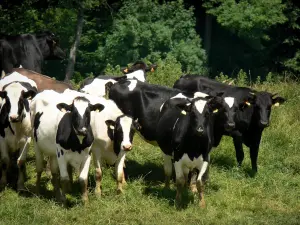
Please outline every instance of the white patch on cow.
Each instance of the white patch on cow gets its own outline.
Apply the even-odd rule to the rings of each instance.
[[[133,123],[132,118],[125,116],[120,118],[120,123],[123,133],[123,139],[121,143],[121,148],[122,150],[123,146],[127,146],[130,145],[131,147],[132,143],[130,141],[130,136],[129,138],[130,133],[130,129],[132,124]]]
[[[0,80],[0,87],[3,87],[4,86],[15,81],[20,82],[25,82],[30,84],[31,86],[36,87],[37,87],[36,83],[32,80],[21,74],[17,72],[14,72],[9,75],[10,76],[5,76],[4,78]],[[2,88],[0,88],[1,91]]]
[[[200,171],[198,175],[197,181],[201,181],[203,176],[206,171],[208,166],[208,162],[206,161],[204,161],[202,165],[200,170],[198,171]]]
[[[83,116],[87,108],[89,103],[88,102],[83,100],[75,99],[74,102],[74,106],[77,110],[83,119]]]
[[[19,68],[23,68],[21,64],[20,64]]]
[[[137,80],[130,80],[130,84],[128,85],[129,91],[133,91],[135,88],[137,84]]]
[[[78,141],[79,139],[79,141],[81,145],[85,136],[79,135],[77,135]]]
[[[203,111],[207,101],[201,99],[197,101],[196,100],[195,105],[196,109],[198,110],[201,115]]]
[[[232,97],[225,97],[224,99],[227,104],[228,104],[229,108],[231,108],[233,106],[234,102],[235,99]]]
[[[135,78],[140,81],[143,82],[145,82],[145,78],[144,71],[142,70],[139,70],[135,71],[131,73],[126,74],[127,78],[127,79],[131,79]]]
[[[13,83],[9,85],[5,88],[5,91],[7,91],[7,94],[11,107],[9,114],[9,117],[18,117],[18,113],[19,105],[18,103],[21,96],[21,92],[22,90],[26,91],[26,90],[21,84],[17,83]]]
[[[95,78],[92,83],[84,86],[81,90],[83,93],[90,94],[96,96],[101,97],[105,96],[105,86],[108,82],[112,82],[113,84],[118,82],[112,79],[108,79],[108,80],[103,79]]]
[[[201,92],[195,92],[194,94],[194,98],[200,97],[204,98],[208,96],[208,94]]]
[[[164,170],[165,174],[167,177],[171,177],[172,173],[172,156],[164,154],[163,153],[164,163]]]
[[[121,150],[118,156],[118,157],[116,164],[117,166],[116,171],[117,169],[116,173],[117,172],[116,176],[117,174],[117,179],[120,180],[123,178],[120,176],[123,176],[124,167],[124,163],[126,155],[126,152],[122,150]]]
[[[186,100],[187,96],[186,96],[181,93],[180,93],[176,95],[170,98],[170,99],[179,98],[185,98]]]
[[[82,169],[79,176],[79,180],[87,180],[88,178],[88,174],[90,165],[91,157],[90,155],[87,155],[87,158],[85,158],[81,166]]]

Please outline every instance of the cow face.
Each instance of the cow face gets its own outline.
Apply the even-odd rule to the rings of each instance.
[[[146,71],[147,67],[148,68],[146,64],[147,63],[145,63],[141,61],[138,61],[134,63],[130,68],[126,67],[121,69],[124,74],[130,73],[134,72],[138,70],[142,70]]]
[[[65,52],[61,49],[59,45],[59,41],[57,37],[53,33],[49,32],[45,32],[43,35],[39,36],[38,37],[39,41],[46,42],[40,48],[43,53],[45,59],[48,60],[61,60],[65,58],[66,56]]]
[[[57,104],[57,108],[61,111],[65,112],[67,111],[71,113],[71,122],[74,130],[77,136],[86,136],[88,131],[88,129],[90,126],[90,117],[91,111],[102,111],[105,107],[101,104],[96,104],[94,105],[90,104],[89,100],[84,97],[76,97],[71,105],[69,105],[65,103],[61,103]]]
[[[226,110],[225,105],[223,98],[219,97],[220,96],[214,97],[208,96],[204,98],[200,97],[193,99],[190,105],[186,107],[185,107],[190,116],[190,125],[191,131],[194,135],[203,136],[208,134],[209,130],[209,126],[211,122],[211,119],[210,119],[213,114],[224,112]]]
[[[256,93],[255,94],[256,98],[255,105],[255,112],[259,118],[257,122],[260,127],[264,128],[268,126],[269,126],[269,122],[271,113],[271,109],[273,105],[276,106],[285,102],[285,99],[279,96],[275,98],[276,94],[272,94],[267,92],[258,92]]]
[[[139,126],[136,121],[135,121],[130,117],[124,115],[117,117],[116,121],[108,120],[105,121],[106,124],[108,128],[108,135],[110,139],[114,141],[114,150],[116,154],[119,154],[120,150],[129,151],[132,149],[132,143],[133,137],[135,130],[139,128]]]
[[[7,118],[9,122],[14,123],[18,122],[22,122],[23,118],[25,118],[27,113],[29,112],[29,104],[28,100],[32,98],[36,95],[36,91],[32,90],[25,91],[22,85],[18,83],[12,83],[5,87],[4,91],[0,91],[0,97],[2,98],[1,115],[2,119],[4,120]]]

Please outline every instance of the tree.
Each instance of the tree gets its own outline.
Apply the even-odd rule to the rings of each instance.
[[[149,0],[125,0],[117,16],[114,20],[111,29],[103,34],[102,43],[100,43],[95,53],[97,56],[96,60],[104,63],[98,66],[103,68],[107,63],[114,65],[125,65],[130,62],[133,62],[139,59],[144,58],[152,62],[156,62],[159,58],[164,59],[169,55],[173,56],[181,63],[182,67],[185,72],[202,73],[205,69],[205,65],[206,59],[205,52],[202,48],[200,39],[195,30],[195,19],[193,15],[193,8],[185,9],[182,1],[177,1],[160,4],[158,2]]]

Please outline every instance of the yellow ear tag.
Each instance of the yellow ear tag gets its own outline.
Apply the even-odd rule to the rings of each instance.
[[[249,106],[252,105],[247,101],[244,103]]]
[[[99,109],[96,109],[95,112],[99,112]]]
[[[66,113],[67,112],[65,108],[61,108],[61,112]]]
[[[218,111],[218,109],[216,109],[212,112],[215,113],[219,112]]]
[[[277,102],[273,105],[276,106],[278,107],[280,105],[279,102]]]
[[[110,127],[110,129],[114,130],[116,128],[112,125],[108,126]]]
[[[152,72],[154,72],[154,68],[152,66],[151,71]]]
[[[127,68],[123,70],[126,74],[128,72],[128,68]]]
[[[183,111],[182,109],[181,114],[186,115],[186,111],[184,109]]]

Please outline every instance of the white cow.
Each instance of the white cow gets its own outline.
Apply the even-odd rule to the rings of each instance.
[[[13,153],[19,153],[18,162],[19,169],[17,187],[18,191],[24,189],[25,164],[24,164],[31,139],[31,129],[32,129],[29,110],[30,99],[35,96],[37,90],[35,82],[17,73],[16,73],[6,77],[0,81],[1,90],[0,93],[0,146],[2,165],[2,176],[0,181],[0,185],[2,188],[6,186],[7,182],[7,171],[11,162],[9,155]]]

